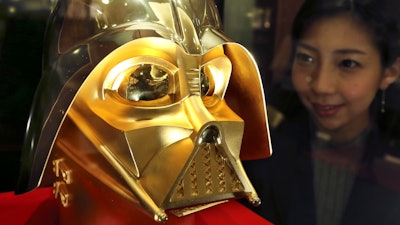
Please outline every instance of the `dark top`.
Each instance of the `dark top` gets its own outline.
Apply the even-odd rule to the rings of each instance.
[[[262,201],[261,207],[248,206],[253,210],[275,224],[311,225],[318,224],[324,225],[328,224],[375,225],[391,225],[400,224],[400,145],[396,136],[400,129],[394,129],[397,122],[392,120],[386,123],[378,119],[380,124],[376,124],[365,136],[362,143],[337,149],[326,149],[318,151],[312,145],[315,141],[308,114],[296,98],[291,98],[298,102],[290,105],[295,108],[287,109],[285,120],[275,128],[270,128],[273,153],[270,158],[259,160],[242,162],[250,179]],[[317,215],[320,215],[325,206],[324,217],[319,217],[317,224]],[[391,112],[386,112],[383,120],[388,119]],[[324,222],[320,222],[324,219],[328,220]]]

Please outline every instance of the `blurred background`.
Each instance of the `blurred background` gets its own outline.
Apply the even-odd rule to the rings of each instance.
[[[41,76],[41,66],[43,41],[47,19],[56,0],[0,0],[0,192],[13,191],[17,182],[21,149],[30,108],[37,84]],[[283,63],[288,53],[288,36],[291,22],[302,0],[214,0],[220,12],[224,28],[226,34],[249,49],[257,61],[267,94],[269,87],[281,77],[285,66]]]
[[[20,150],[23,140],[31,103],[36,87],[41,75],[41,68],[42,42],[47,18],[50,12],[50,3],[46,0],[0,0],[0,109],[0,192],[13,190],[18,176]]]

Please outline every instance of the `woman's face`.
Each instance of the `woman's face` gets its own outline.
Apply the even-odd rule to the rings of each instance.
[[[308,27],[295,48],[294,61],[292,67],[292,81],[304,105],[311,113],[320,131],[325,131],[338,141],[347,141],[357,136],[369,126],[369,107],[378,89],[387,87],[378,49],[374,46],[372,37],[368,31],[348,15],[342,15],[322,19],[315,22]]]

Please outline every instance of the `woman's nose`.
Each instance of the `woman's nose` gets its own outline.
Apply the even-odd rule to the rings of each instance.
[[[321,94],[331,94],[335,92],[335,89],[336,81],[333,69],[328,67],[329,66],[318,66],[313,73],[307,80],[310,84],[311,85],[311,89],[316,93]]]

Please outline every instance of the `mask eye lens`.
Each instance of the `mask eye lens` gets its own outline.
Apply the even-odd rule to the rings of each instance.
[[[214,82],[213,78],[212,73],[208,67],[206,66],[205,66],[201,68],[200,79],[201,96],[212,96],[214,91]]]
[[[201,96],[206,96],[210,89],[210,82],[209,78],[206,74],[204,70],[204,68],[202,68],[200,76],[201,94]]]
[[[142,64],[132,71],[129,76],[126,85],[125,98],[132,101],[146,101],[155,100],[163,97],[168,94],[169,86],[169,79],[168,72],[159,67],[155,65],[147,64]]]

